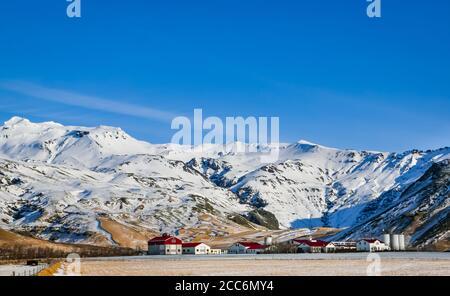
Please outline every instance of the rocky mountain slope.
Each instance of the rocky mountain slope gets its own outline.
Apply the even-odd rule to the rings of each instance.
[[[63,126],[56,123],[34,123],[22,118],[14,117],[0,128],[0,228],[30,232],[37,237],[60,242],[79,242],[105,245],[117,243],[109,232],[103,228],[101,221],[108,220],[139,232],[155,233],[165,231],[193,236],[220,237],[258,227],[269,229],[309,228],[319,226],[345,229],[341,237],[345,238],[378,233],[388,227],[412,233],[412,244],[428,244],[448,238],[448,180],[445,176],[450,152],[449,147],[431,151],[409,151],[402,153],[391,153],[332,149],[304,141],[280,146],[278,160],[268,164],[260,162],[260,155],[273,147],[258,147],[257,152],[243,153],[235,147],[250,148],[248,144],[234,143],[226,146],[188,147],[170,144],[156,145],[136,140],[118,128],[106,127],[91,128]],[[382,219],[385,225],[379,226],[376,219]],[[409,220],[402,218],[409,215],[414,218]]]
[[[450,161],[446,160],[434,164],[428,169],[424,175],[410,185],[400,193],[394,190],[386,192],[367,206],[365,213],[366,217],[356,225],[344,231],[336,236],[336,239],[344,238],[375,237],[379,236],[386,232],[399,233],[404,233],[410,237],[409,244],[412,246],[426,246],[438,243],[448,248],[450,236],[449,230],[450,226]]]

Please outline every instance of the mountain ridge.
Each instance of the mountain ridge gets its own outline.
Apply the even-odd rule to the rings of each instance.
[[[290,144],[280,144],[278,160],[268,164],[259,162],[260,155],[274,147],[263,147],[252,153],[243,153],[235,149],[237,145],[249,145],[244,143],[220,146],[191,147],[169,144],[152,144],[135,139],[119,128],[102,126],[93,128],[60,125],[54,122],[34,123],[19,117],[14,117],[0,127],[0,228],[25,230],[40,238],[63,242],[112,243],[110,237],[99,226],[99,217],[107,217],[121,223],[144,229],[150,232],[166,231],[174,233],[181,229],[187,233],[203,228],[202,236],[215,237],[231,235],[231,228],[241,228],[230,217],[239,216],[250,219],[255,211],[267,213],[280,229],[324,227],[347,229],[352,229],[376,213],[371,207],[387,207],[402,201],[403,192],[427,173],[433,165],[450,159],[450,147],[425,151],[411,150],[403,153],[347,150],[326,147],[303,140]],[[442,229],[441,234],[432,236],[447,240],[449,229]],[[344,239],[365,233],[355,230]],[[448,195],[439,202],[447,206]]]

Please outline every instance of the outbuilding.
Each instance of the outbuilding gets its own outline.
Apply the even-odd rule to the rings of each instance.
[[[228,253],[228,251],[227,250],[217,249],[211,249],[210,251],[210,255],[223,255]]]
[[[299,252],[302,253],[334,253],[336,250],[336,246],[332,243],[320,240],[309,240],[295,239],[294,241],[293,239],[293,244],[297,246]]]
[[[267,247],[264,245],[254,242],[240,242],[236,243],[230,247],[228,253],[231,254],[259,254],[264,253]]]
[[[162,236],[151,239],[148,243],[148,255],[182,255],[182,241],[176,237],[167,234],[163,234]]]
[[[357,242],[353,241],[336,241],[331,243],[336,246],[336,252],[356,252],[357,250],[356,248]]]
[[[182,253],[185,255],[206,255],[210,254],[211,250],[211,248],[207,245],[203,243],[199,242],[195,243],[183,243],[182,246]]]
[[[389,250],[389,246],[387,246],[384,242],[377,239],[363,239],[359,241],[358,240],[356,247],[358,252],[380,252],[387,251]]]

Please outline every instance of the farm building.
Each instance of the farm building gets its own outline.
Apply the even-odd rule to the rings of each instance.
[[[302,253],[334,253],[336,250],[336,246],[332,243],[327,242],[319,240],[307,240],[295,239],[294,241],[293,239],[293,244],[297,246],[299,252]]]
[[[203,243],[199,242],[197,243],[183,243],[182,246],[182,253],[186,255],[206,255],[210,254],[211,248],[207,245]]]
[[[182,241],[176,237],[168,235],[169,234],[165,234],[160,237],[156,237],[152,239],[148,242],[148,255],[182,255]]]
[[[357,251],[362,252],[377,252],[388,251],[390,248],[382,241],[375,239],[364,239],[359,241],[358,240],[356,247],[357,247]]]
[[[265,252],[266,248],[266,246],[260,244],[255,242],[238,242],[231,246],[228,251],[229,254],[260,254]]]
[[[228,253],[228,251],[227,250],[217,249],[211,249],[209,254],[212,255],[223,255]]]
[[[346,241],[344,242],[341,241],[337,242],[332,242],[332,243],[336,248],[336,252],[355,252],[357,251],[356,246],[357,243],[353,241]]]

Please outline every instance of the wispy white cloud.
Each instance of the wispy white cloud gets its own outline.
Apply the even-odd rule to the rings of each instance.
[[[98,97],[80,94],[64,90],[45,87],[37,84],[20,81],[8,81],[6,82],[0,82],[0,88],[9,91],[35,98],[43,100],[50,101],[72,106],[80,107],[88,109],[112,113],[149,119],[166,122],[170,122],[176,115],[168,112],[153,108],[132,104],[119,102]]]

